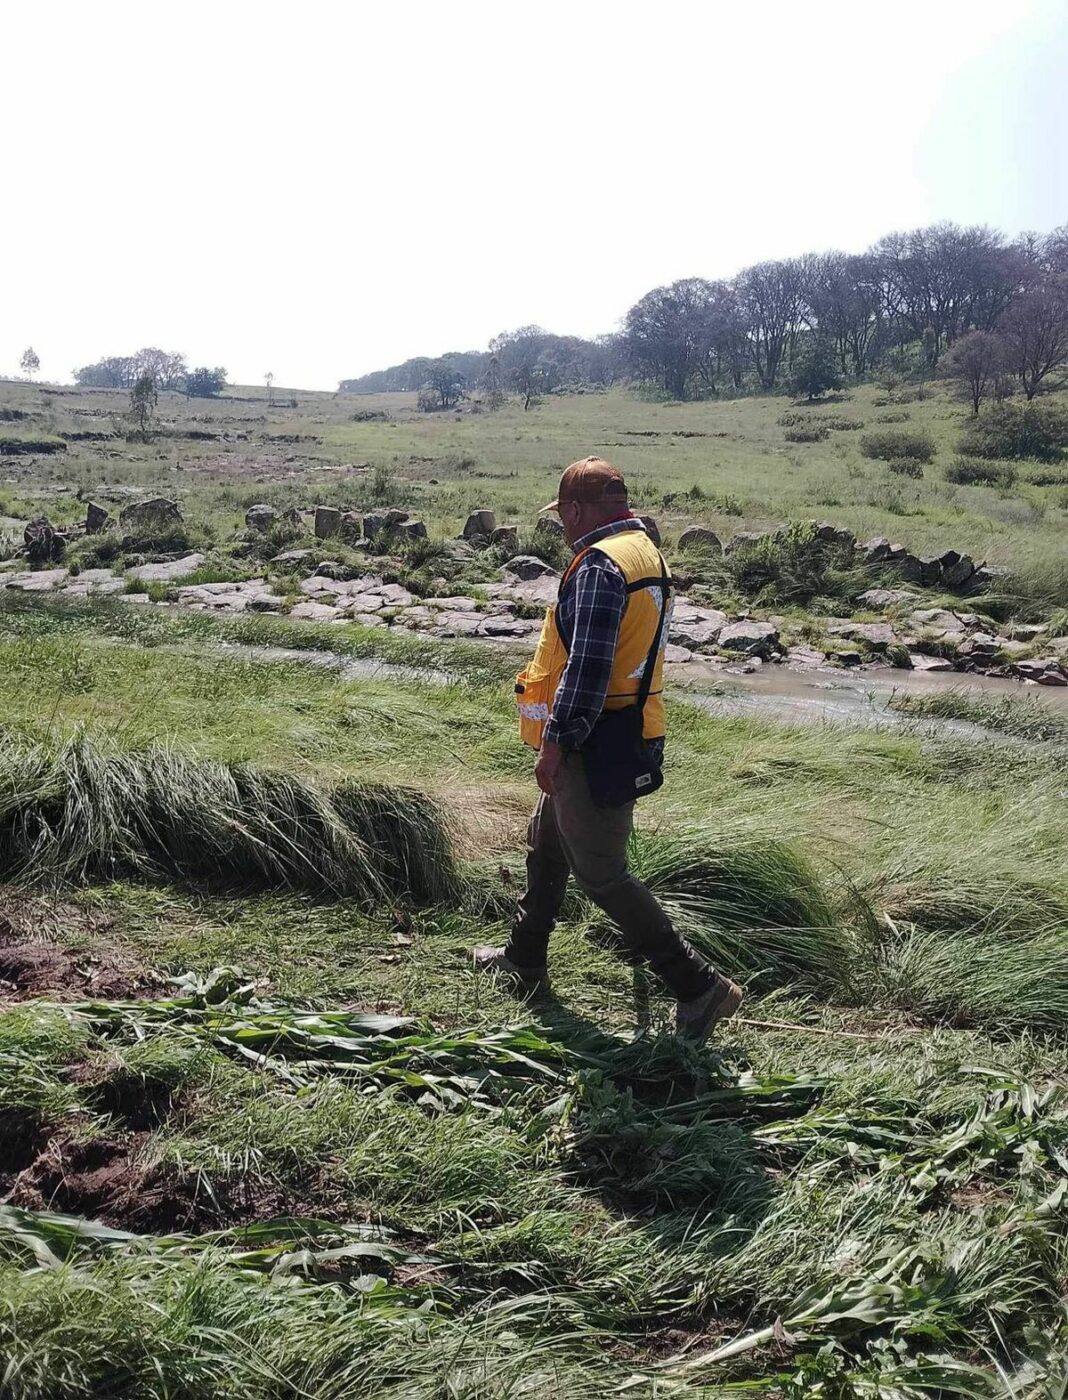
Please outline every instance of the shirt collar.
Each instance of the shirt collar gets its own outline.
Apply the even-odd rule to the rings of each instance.
[[[635,516],[630,516],[597,527],[576,541],[572,547],[576,554],[605,538],[620,532],[628,530],[644,530],[644,526],[641,520]]]

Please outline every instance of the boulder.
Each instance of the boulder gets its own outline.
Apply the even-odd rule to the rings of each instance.
[[[276,513],[273,507],[265,503],[260,503],[250,507],[246,513],[245,522],[248,529],[266,533],[273,527],[276,519]]]
[[[969,596],[985,591],[994,586],[1011,572],[1007,568],[986,564],[978,565],[963,589]]]
[[[59,587],[68,578],[68,569],[58,568],[16,573],[8,575],[0,575],[0,587],[9,588],[16,591],[27,592],[47,592]]]
[[[771,623],[750,620],[729,624],[722,629],[718,637],[718,646],[723,650],[764,657],[777,648],[779,639],[778,631]]]
[[[495,528],[490,535],[491,546],[502,549],[515,551],[518,547],[518,531],[516,526],[509,525]]]
[[[692,661],[694,654],[690,649],[669,642],[664,648],[664,659],[667,664],[684,664]]]
[[[923,563],[919,557],[907,552],[896,562],[898,574],[906,581],[922,585],[924,572]]]
[[[728,555],[740,549],[751,547],[767,537],[766,532],[755,532],[743,531],[735,534],[730,539],[723,547],[723,552]]]
[[[534,537],[564,539],[564,529],[561,521],[551,514],[539,516],[534,528]]]
[[[958,555],[956,551],[947,551],[941,558],[941,577],[944,587],[955,590],[966,590],[976,571],[975,563],[969,555]]]
[[[288,616],[299,619],[326,622],[331,622],[340,620],[339,609],[326,604],[312,601],[297,603],[291,610]]]
[[[528,581],[544,577],[550,577],[559,578],[559,572],[536,556],[524,555],[517,555],[502,567],[502,573],[524,581]]]
[[[853,668],[863,664],[864,656],[859,650],[844,649],[828,654],[828,659],[844,667]]]
[[[873,651],[884,651],[897,640],[893,629],[887,623],[867,623],[846,621],[829,624],[827,630],[829,636],[840,637],[846,640],[862,642]]]
[[[494,511],[487,509],[480,509],[472,512],[468,517],[463,527],[462,538],[469,541],[474,539],[491,537],[496,528],[496,517]]]
[[[856,545],[856,538],[852,531],[836,526],[832,523],[824,521],[816,523],[814,528],[816,538],[823,542],[837,547],[844,552],[852,553]]]
[[[641,515],[637,517],[645,528],[646,532],[654,544],[659,548],[662,542],[660,532],[655,518],[647,515]]]
[[[727,622],[727,615],[720,610],[700,607],[684,602],[677,602],[671,616],[669,627],[669,640],[693,650],[717,642]]]
[[[409,519],[397,524],[396,528],[398,535],[409,540],[420,539],[425,539],[429,536],[424,521],[417,519]]]
[[[274,564],[294,564],[299,563],[308,558],[311,553],[310,549],[302,549],[298,548],[281,552],[272,557],[270,562]]]
[[[824,654],[812,648],[804,646],[796,646],[789,649],[787,653],[787,660],[790,665],[806,669],[818,668],[825,665],[826,659]]]
[[[681,550],[700,549],[720,556],[723,552],[723,545],[719,536],[709,528],[701,526],[694,525],[686,528],[679,537],[678,545]]]
[[[195,571],[205,561],[205,555],[194,552],[179,559],[157,563],[149,563],[127,570],[127,576],[142,582],[168,582],[187,576]]]
[[[64,535],[54,527],[46,517],[42,516],[32,520],[25,526],[24,533],[25,554],[31,565],[44,565],[60,561],[65,556],[66,542]]]
[[[891,542],[885,537],[872,537],[859,546],[859,550],[867,562],[872,564],[884,562],[888,560],[892,550]]]
[[[344,542],[351,545],[360,540],[363,534],[363,516],[355,511],[346,511],[341,514],[337,534]]]
[[[313,577],[319,577],[337,581],[347,581],[354,577],[351,567],[334,560],[326,560],[319,563],[313,573]]]
[[[559,590],[560,577],[553,572],[536,578],[525,580],[516,580],[508,587],[507,592],[514,600],[544,606],[554,603],[557,599]]]
[[[909,658],[912,668],[919,672],[950,672],[955,669],[951,661],[943,657],[933,656],[911,651]]]
[[[920,595],[911,590],[874,588],[866,591],[860,595],[858,601],[873,609],[880,609],[911,604],[919,600]]]
[[[119,525],[126,530],[141,532],[157,533],[174,527],[182,523],[182,514],[176,502],[162,497],[157,497],[127,505],[121,512],[119,518]]]
[[[107,528],[110,518],[108,510],[104,507],[94,502],[87,502],[85,527],[86,533],[91,534],[100,533]]]
[[[342,514],[340,510],[334,507],[320,505],[315,508],[314,531],[316,538],[325,539],[337,536],[340,530]]]
[[[1059,660],[1053,656],[1019,661],[1015,662],[1015,671],[1023,679],[1034,681],[1040,684],[1063,686],[1068,682]]]

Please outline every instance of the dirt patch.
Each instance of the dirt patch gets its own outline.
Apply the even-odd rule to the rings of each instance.
[[[41,1115],[37,1111],[11,1108],[0,1111],[0,1198],[10,1190],[19,1174],[32,1164],[44,1149],[48,1138],[48,1129]]]
[[[0,892],[0,1003],[47,995],[65,999],[138,997],[157,990],[161,980],[120,949],[100,940],[113,923],[107,915],[95,914],[71,904],[53,903],[7,889]],[[68,949],[54,941],[61,933],[82,935],[94,943],[91,949]]]
[[[149,1153],[149,1132],[137,1131],[87,1139],[57,1132],[18,1174],[8,1196],[10,1203],[29,1210],[50,1210],[97,1220],[114,1227],[145,1233],[198,1233],[281,1216],[306,1216],[344,1221],[354,1217],[329,1182],[311,1183],[309,1190],[289,1190],[279,1184],[252,1177],[207,1180],[201,1173],[182,1173],[172,1165],[153,1162]]]
[[[60,440],[20,439],[15,438],[0,439],[0,455],[6,456],[25,455],[52,455],[67,452],[67,442]]]

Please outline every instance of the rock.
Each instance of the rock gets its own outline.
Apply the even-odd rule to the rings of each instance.
[[[463,527],[462,538],[469,541],[481,538],[489,538],[497,528],[495,512],[489,509],[480,509],[472,512],[468,517]]]
[[[349,544],[353,544],[361,539],[363,532],[363,518],[357,511],[347,511],[342,513],[337,532],[340,538]]]
[[[653,517],[646,515],[641,515],[637,517],[645,528],[646,532],[654,544],[659,548],[662,542],[661,536],[657,522]]]
[[[723,545],[723,552],[728,555],[740,549],[751,547],[767,537],[766,532],[753,532],[743,531],[735,534]]]
[[[109,511],[104,507],[90,500],[87,504],[85,527],[86,533],[91,534],[99,533],[106,529],[110,520]]]
[[[415,602],[414,596],[399,584],[390,583],[381,585],[375,588],[374,592],[381,597],[388,606],[395,608],[409,607]]]
[[[440,612],[436,616],[434,634],[443,638],[454,637],[473,637],[477,635],[484,619],[480,613],[460,610]]]
[[[510,618],[503,616],[491,616],[484,619],[479,630],[480,634],[489,637],[524,637],[529,635],[541,625],[531,620]]]
[[[297,603],[291,610],[289,616],[297,619],[327,622],[332,622],[340,620],[340,614],[338,609],[329,605],[312,601]]]
[[[518,532],[517,527],[508,525],[495,528],[490,535],[490,543],[492,547],[515,551],[518,547]]]
[[[265,592],[261,592],[251,596],[248,601],[248,610],[259,612],[275,612],[280,610],[282,599],[272,594]]]
[[[560,578],[559,572],[536,556],[526,555],[518,555],[502,566],[502,573],[526,581],[547,577]]]
[[[465,595],[440,596],[428,597],[424,601],[428,607],[451,612],[476,612],[478,607],[476,600]]]
[[[886,561],[890,556],[892,549],[890,542],[886,537],[872,537],[859,546],[860,552],[868,563],[878,563]]]
[[[700,549],[720,556],[723,552],[723,545],[719,536],[709,528],[694,525],[686,528],[679,537],[678,546],[681,550]]]
[[[949,672],[955,669],[951,661],[943,657],[931,656],[916,652],[909,652],[909,658],[912,668],[919,672]]]
[[[827,653],[829,660],[844,667],[853,668],[863,664],[864,658],[860,651],[847,649]]]
[[[967,630],[965,620],[955,612],[940,608],[915,610],[909,617],[909,623],[926,631],[936,632],[940,635],[962,633]]]
[[[789,648],[787,655],[787,661],[791,665],[807,669],[818,667],[825,665],[826,659],[823,653],[808,647],[798,646]]]
[[[684,664],[692,661],[694,653],[686,647],[668,643],[664,650],[664,658],[666,663],[673,664]]]
[[[968,636],[958,645],[957,652],[959,656],[979,659],[993,657],[1000,651],[1002,639],[996,638],[982,631],[978,631]]]
[[[766,656],[777,647],[779,638],[778,630],[769,622],[743,621],[726,625],[718,635],[718,646],[724,650],[750,655]]]
[[[323,539],[331,538],[339,533],[341,524],[341,511],[333,507],[320,505],[315,508],[314,531],[316,538]]]
[[[727,615],[720,610],[699,607],[684,601],[677,601],[672,612],[669,627],[669,639],[692,649],[696,649],[716,642],[727,623]]]
[[[273,527],[276,519],[276,513],[273,507],[265,503],[259,503],[250,507],[246,513],[245,522],[248,529],[266,533]]]
[[[181,524],[183,519],[181,512],[176,502],[162,497],[157,497],[127,505],[120,513],[119,524],[125,530],[152,533],[162,532]]]
[[[343,597],[338,604],[348,613],[363,615],[377,614],[385,605],[386,601],[380,594],[360,593]]]
[[[539,515],[534,528],[534,538],[564,539],[564,529],[561,521],[554,516],[550,515]]]
[[[824,521],[815,524],[815,537],[823,542],[834,545],[844,552],[852,553],[856,545],[856,538],[852,531],[841,527],[837,527],[833,523]]]
[[[314,571],[313,576],[339,581],[348,581],[354,576],[351,567],[334,560],[326,560],[320,562]]]
[[[1015,640],[1010,638],[1000,639],[1001,644],[999,648],[1000,654],[1008,660],[1014,661],[1024,657],[1026,653],[1031,652],[1033,644],[1023,640]]]
[[[919,600],[920,595],[911,590],[897,589],[873,588],[859,595],[859,602],[876,609],[905,605]]]
[[[66,550],[66,540],[63,534],[55,528],[47,518],[42,516],[32,520],[25,526],[24,533],[25,554],[31,565],[42,565],[57,562],[63,558]]]
[[[897,640],[893,629],[887,623],[867,623],[847,621],[830,624],[827,629],[828,635],[852,641],[861,641],[873,651],[884,651]]]
[[[287,550],[273,556],[269,562],[276,564],[294,564],[299,563],[308,558],[312,552],[310,549],[301,549],[297,549]]]
[[[945,587],[954,590],[965,590],[976,572],[976,566],[970,556],[960,554],[953,550],[948,550],[939,558],[941,581]]]
[[[400,536],[409,540],[420,539],[425,539],[429,536],[424,521],[417,519],[411,519],[397,524],[397,531]]]
[[[64,568],[40,570],[32,572],[22,572],[0,577],[0,586],[17,591],[26,592],[47,592],[59,587],[68,578],[68,570]]]
[[[900,575],[905,581],[922,584],[924,576],[924,568],[923,561],[917,556],[907,552],[897,563],[897,569]]]
[[[1023,679],[1035,681],[1041,684],[1062,686],[1068,683],[1060,662],[1054,657],[1016,661],[1014,670]]]
[[[165,562],[145,564],[128,570],[126,575],[142,582],[169,582],[193,573],[205,560],[205,555],[198,553],[192,553],[179,559]]]
[[[559,577],[554,573],[533,579],[514,582],[507,592],[515,601],[546,606],[556,602],[559,590]]]
[[[984,564],[977,567],[966,585],[965,590],[969,596],[985,591],[1005,578],[1011,572],[1006,568],[992,565]]]
[[[471,562],[476,556],[476,552],[469,543],[461,539],[446,541],[444,545],[445,554],[455,562],[462,563]]]

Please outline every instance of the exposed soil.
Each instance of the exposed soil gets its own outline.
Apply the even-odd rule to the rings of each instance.
[[[112,926],[109,916],[91,913],[75,905],[53,903],[0,887],[0,1004],[45,995],[59,999],[122,998],[141,996],[158,989],[160,979],[143,968],[131,955],[98,939]],[[92,942],[92,950],[67,950],[54,941],[60,929],[86,935]]]
[[[54,1133],[17,1175],[6,1199],[23,1209],[56,1211],[96,1220],[112,1226],[145,1233],[200,1232],[281,1216],[310,1216],[351,1220],[352,1214],[324,1181],[322,1191],[294,1192],[274,1183],[248,1176],[235,1180],[217,1179],[209,1182],[199,1173],[182,1173],[174,1166],[153,1161],[148,1151],[150,1133],[135,1131],[85,1139],[62,1131]]]
[[[31,1165],[45,1148],[48,1138],[48,1129],[40,1114],[32,1110],[11,1108],[0,1111],[0,1198],[10,1189],[19,1174]]]

